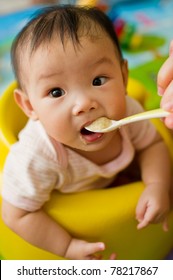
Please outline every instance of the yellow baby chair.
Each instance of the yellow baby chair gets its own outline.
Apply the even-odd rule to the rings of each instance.
[[[74,236],[80,238],[91,241],[104,241],[106,245],[106,249],[104,255],[105,260],[113,252],[117,253],[118,259],[139,260],[143,259],[148,260],[157,259],[162,259],[167,255],[173,244],[173,217],[172,212],[169,217],[169,230],[167,233],[163,232],[161,225],[151,225],[144,229],[140,230],[136,229],[137,223],[135,219],[135,208],[139,197],[144,187],[142,182],[138,182],[114,188],[99,190],[93,190],[80,193],[68,194],[61,194],[57,192],[53,192],[50,200],[44,207],[48,213]],[[15,103],[13,97],[13,89],[17,86],[15,82],[9,86],[0,99],[0,164],[1,178],[2,180],[3,167],[6,156],[11,146],[17,139],[18,132],[22,129],[27,119]],[[39,259],[61,259],[60,257],[37,248],[26,242],[6,227],[0,217],[0,255],[5,259],[24,259],[22,260],[30,259],[34,260]],[[173,141],[168,131],[162,122],[159,122],[158,128],[167,143],[168,147],[173,147]],[[136,85],[136,82],[131,80],[129,86]],[[0,196],[0,205],[2,200]],[[172,152],[171,157],[173,158]]]

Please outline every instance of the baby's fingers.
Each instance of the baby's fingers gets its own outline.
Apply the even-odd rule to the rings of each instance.
[[[115,260],[117,257],[115,253],[112,253],[109,258],[109,260]]]
[[[141,229],[147,226],[150,222],[150,220],[144,218],[143,220],[138,223],[137,228],[137,229]]]
[[[104,250],[105,250],[105,244],[102,242],[98,242],[96,243],[88,243],[86,246],[85,251],[86,255],[86,259],[101,259],[101,256],[100,255],[96,256],[95,254]]]
[[[139,202],[136,208],[136,218],[139,223],[140,223],[145,220],[144,219],[144,218],[146,214],[147,208],[147,203],[143,202],[141,202],[143,203]]]
[[[169,230],[168,223],[168,221],[166,217],[162,224],[163,231],[167,232]]]
[[[155,219],[155,215],[156,215],[152,208],[150,207],[149,207],[145,209],[145,213],[143,217],[143,218],[138,219],[138,223],[139,222],[137,226],[137,229],[141,229],[145,227],[149,224]]]

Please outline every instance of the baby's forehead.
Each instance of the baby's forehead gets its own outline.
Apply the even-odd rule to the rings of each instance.
[[[99,26],[93,25],[90,29],[87,28],[83,26],[78,31],[77,37],[69,36],[68,32],[64,32],[63,37],[63,39],[60,35],[56,29],[52,32],[51,37],[47,33],[47,36],[38,37],[36,38],[31,32],[29,36],[29,37],[23,45],[19,49],[18,53],[19,57],[23,56],[27,56],[32,57],[35,53],[36,52],[42,50],[47,50],[51,49],[52,45],[58,48],[59,46],[63,46],[64,50],[66,49],[66,45],[69,43],[73,45],[74,49],[77,51],[86,46],[83,43],[83,41],[90,43],[95,43],[106,39],[104,38],[108,38],[110,39],[106,41],[112,44],[116,47],[115,43],[113,41],[107,33]]]
[[[98,61],[100,57],[105,56],[105,48],[106,50],[113,50],[113,52],[111,51],[110,54],[114,53],[116,58],[119,60],[119,56],[118,51],[111,39],[104,31],[100,30],[100,32],[90,32],[89,34],[81,33],[78,37],[78,41],[74,43],[71,38],[67,35],[67,38],[64,38],[63,44],[56,32],[52,37],[51,40],[43,40],[31,53],[31,45],[29,48],[28,44],[19,54],[20,56],[19,60],[23,63],[20,63],[20,72],[24,79],[25,74],[27,70],[26,67],[27,64],[29,68],[33,66],[33,61],[35,65],[36,60],[40,65],[39,60],[52,61],[52,56],[59,61],[63,61],[62,56],[64,57],[64,53],[70,60],[73,56],[73,60],[78,59],[78,64],[80,60],[81,65],[85,61],[88,65],[92,61]],[[99,65],[97,62],[97,66]],[[25,61],[25,63],[22,62]]]
[[[69,30],[64,30],[63,34],[59,29],[55,27],[50,34],[46,32],[45,33],[45,34],[41,36],[37,36],[37,34],[31,34],[30,46],[31,50],[37,49],[40,45],[48,45],[52,43],[52,41],[57,40],[58,43],[62,43],[64,46],[67,41],[71,41],[74,45],[75,46],[80,45],[80,44],[83,39],[84,38],[89,41],[94,41],[109,36],[102,27],[97,24],[95,24],[91,21],[90,25],[85,25],[81,23],[81,25],[79,25],[78,29],[75,33],[73,32],[70,33]]]
[[[40,16],[27,24],[15,41],[13,45],[12,52],[12,58],[14,67],[16,74],[21,67],[23,62],[21,58],[28,56],[32,57],[36,52],[42,48],[45,50],[45,47],[50,49],[53,41],[56,37],[57,43],[57,47],[60,43],[64,47],[66,46],[66,42],[71,42],[76,50],[80,49],[82,44],[81,43],[83,38],[87,39],[92,42],[100,41],[106,37],[110,39],[106,41],[113,45],[121,60],[122,55],[115,32],[111,24],[101,16],[99,11],[92,15],[88,14],[84,13],[85,14],[78,13],[76,20],[70,21],[69,22],[70,12],[67,20],[66,16],[63,20],[60,15],[60,11],[53,10],[50,14],[45,14]]]

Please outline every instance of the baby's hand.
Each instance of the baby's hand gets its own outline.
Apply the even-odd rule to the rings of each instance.
[[[74,259],[83,260],[98,260],[102,259],[102,254],[99,253],[105,250],[105,244],[102,242],[90,243],[86,241],[73,238],[70,243],[66,252],[65,257],[66,258],[76,260]],[[115,253],[112,253],[109,258],[110,260],[114,260],[116,257]]]
[[[146,187],[139,200],[136,210],[136,218],[139,222],[137,228],[140,229],[146,227],[148,224],[153,223],[158,223],[162,222],[163,226],[163,230],[166,231],[168,230],[167,217],[170,207],[169,195],[165,192],[161,194],[159,190],[156,185],[155,187],[151,186],[152,187]]]

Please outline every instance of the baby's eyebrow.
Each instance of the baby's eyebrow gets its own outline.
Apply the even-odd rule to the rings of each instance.
[[[92,63],[92,65],[94,65],[92,66],[105,63],[112,64],[113,64],[113,63],[112,59],[111,59],[107,57],[103,57]]]
[[[57,75],[62,75],[63,71],[57,71],[59,72],[55,72],[51,73],[52,72],[48,73],[41,73],[38,78],[39,82],[41,80],[45,80],[51,78],[59,76]]]

